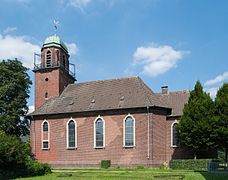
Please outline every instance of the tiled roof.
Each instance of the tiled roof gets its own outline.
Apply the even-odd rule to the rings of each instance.
[[[172,112],[171,116],[181,116],[183,114],[183,110],[184,106],[188,101],[190,95],[190,91],[183,90],[185,91],[178,91],[170,92],[167,94],[158,93],[156,94],[160,97],[160,101],[166,102],[168,106],[172,108]]]
[[[166,101],[165,101],[157,94],[153,93],[149,87],[138,77],[131,77],[127,78],[123,78],[107,80],[88,82],[73,84],[69,84],[59,97],[50,98],[46,103],[33,113],[30,115],[53,114],[74,112],[97,111],[102,110],[120,109],[153,106],[165,107],[169,108]]]

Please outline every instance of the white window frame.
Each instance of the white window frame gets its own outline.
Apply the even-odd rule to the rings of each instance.
[[[77,147],[77,123],[72,117],[67,121],[66,126],[66,148],[69,149],[76,149]],[[75,147],[69,147],[69,130],[68,125],[70,121],[73,121],[75,124]]]
[[[134,137],[136,137],[135,133],[136,135],[135,130],[135,118],[130,114],[129,114],[126,116],[125,117],[123,120],[123,147],[128,148],[135,147],[136,145],[136,138]],[[125,143],[125,121],[126,121],[128,117],[132,118],[133,122],[133,145],[129,146],[126,146]]]
[[[96,149],[100,149],[105,148],[105,121],[99,114],[98,116],[94,121],[94,148]],[[97,120],[98,120],[101,119],[103,123],[103,146],[96,146],[96,124]]]
[[[41,127],[41,149],[45,150],[50,149],[50,124],[49,123],[46,119],[42,122]],[[43,125],[46,121],[48,125],[48,131],[44,131],[47,133],[48,133],[48,139],[47,140],[45,139],[44,141],[43,137],[43,133],[44,133],[43,129]],[[43,142],[48,142],[48,148],[44,148],[43,146]]]
[[[171,147],[175,148],[180,146],[177,145],[173,145],[173,127],[174,125],[179,123],[176,119],[171,125]]]

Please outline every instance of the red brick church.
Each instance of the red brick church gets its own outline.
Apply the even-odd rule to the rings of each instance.
[[[41,60],[40,64],[35,64],[34,68],[35,78],[35,110],[31,115],[31,121],[30,132],[32,151],[37,159],[42,162],[46,162],[56,167],[97,167],[102,160],[111,160],[112,166],[143,166],[154,167],[159,165],[172,159],[187,158],[193,156],[189,152],[179,147],[175,126],[182,113],[183,108],[189,97],[189,91],[183,91],[169,92],[167,86],[162,87],[161,93],[154,93],[143,81],[140,77],[132,77],[95,81],[90,82],[76,83],[75,74],[71,72],[68,49],[58,36],[54,35],[46,39],[41,50]]]

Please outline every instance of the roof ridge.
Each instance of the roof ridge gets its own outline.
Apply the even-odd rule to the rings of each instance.
[[[144,81],[139,77],[138,76],[139,83],[143,91],[145,96],[146,96],[146,98],[149,103],[148,102],[147,106],[152,105],[152,101],[151,103],[149,96],[148,98],[148,95],[143,86],[144,85],[145,85]],[[153,93],[151,89],[150,89],[152,93]]]
[[[190,92],[190,90],[178,90],[174,91],[170,91],[170,93],[183,92]]]
[[[129,76],[129,77],[115,78],[102,80],[98,80],[83,82],[73,84],[75,85],[78,84],[76,85],[89,83],[104,82],[116,80],[133,79],[138,78],[140,77],[136,76]]]
[[[176,91],[169,91],[168,94],[175,93],[184,93],[192,91],[190,90],[178,90]],[[157,92],[154,94],[161,94],[162,96],[162,92]],[[167,94],[166,93],[166,95],[167,95]]]

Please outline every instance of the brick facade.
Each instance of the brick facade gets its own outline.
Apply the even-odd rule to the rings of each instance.
[[[41,63],[39,69],[35,71],[35,109],[39,108],[42,104],[43,105],[48,98],[59,96],[64,89],[68,84],[70,84],[74,83],[75,79],[69,74],[69,54],[63,49],[64,48],[51,46],[52,47],[48,47],[42,48],[41,53]],[[50,67],[47,68],[46,59],[46,54],[49,50],[51,53],[51,60]]]
[[[138,166],[140,165],[152,167],[156,167],[163,163],[168,161],[173,158],[174,148],[170,147],[171,142],[171,138],[169,138],[171,131],[170,123],[175,121],[167,121],[165,113],[166,112],[150,110],[149,117],[149,142],[148,139],[148,112],[137,112],[126,110],[126,111],[119,113],[112,112],[111,114],[107,113],[100,113],[84,116],[75,114],[64,116],[64,115],[45,117],[46,116],[34,119],[31,123],[31,140],[32,150],[38,160],[42,162],[46,162],[52,164],[53,166],[68,167],[95,167],[99,166],[100,161],[106,159],[111,160],[112,166]],[[130,113],[135,119],[135,147],[131,148],[123,148],[123,119]],[[105,120],[105,147],[100,149],[94,148],[94,121],[99,115]],[[67,149],[66,130],[68,121],[71,117],[77,122],[77,149]],[[42,124],[45,118],[48,121],[50,137],[49,141],[50,145],[50,150],[42,149]],[[148,141],[149,143],[149,150],[148,147]]]
[[[35,109],[39,108],[40,106],[44,104],[46,100],[52,97],[54,97],[59,96],[64,89],[68,84],[70,84],[74,83],[74,79],[70,76],[63,70],[59,68],[55,69],[51,69],[50,71],[38,72],[35,73]],[[45,97],[45,93],[47,93],[47,98]]]

